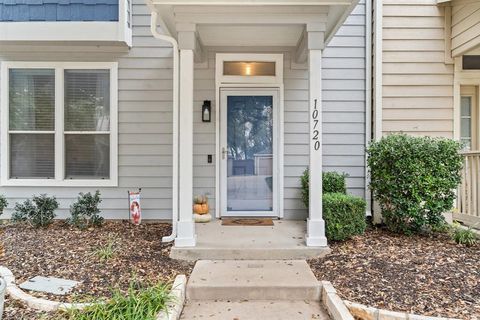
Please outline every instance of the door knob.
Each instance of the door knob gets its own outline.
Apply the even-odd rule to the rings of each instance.
[[[225,147],[222,147],[222,159],[226,159],[227,151]]]

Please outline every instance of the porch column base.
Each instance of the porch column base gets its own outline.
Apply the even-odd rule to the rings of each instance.
[[[307,233],[305,237],[306,241],[306,245],[309,247],[327,247],[327,239],[325,236],[325,225],[324,220],[315,220],[307,219]]]
[[[177,236],[175,239],[175,246],[178,247],[196,247],[196,243],[195,224],[193,220],[191,221],[179,221],[177,225]]]

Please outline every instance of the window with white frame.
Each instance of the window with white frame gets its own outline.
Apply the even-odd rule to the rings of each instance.
[[[466,150],[478,150],[479,144],[479,137],[480,131],[478,127],[479,119],[480,115],[478,111],[478,101],[477,97],[478,87],[474,86],[461,86],[460,107],[460,139],[464,144]]]
[[[116,99],[116,64],[112,63],[41,64],[29,63],[4,63],[2,72],[2,183],[18,184],[39,182],[63,185],[115,185],[117,179],[116,156],[117,150]]]

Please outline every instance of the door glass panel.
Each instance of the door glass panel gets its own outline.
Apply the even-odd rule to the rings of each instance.
[[[227,211],[273,211],[273,205],[273,96],[228,96],[227,105]]]

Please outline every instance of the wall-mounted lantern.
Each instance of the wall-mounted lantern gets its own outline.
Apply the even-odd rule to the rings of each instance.
[[[202,121],[205,122],[211,122],[211,101],[207,100],[206,99],[203,103],[202,108]]]

